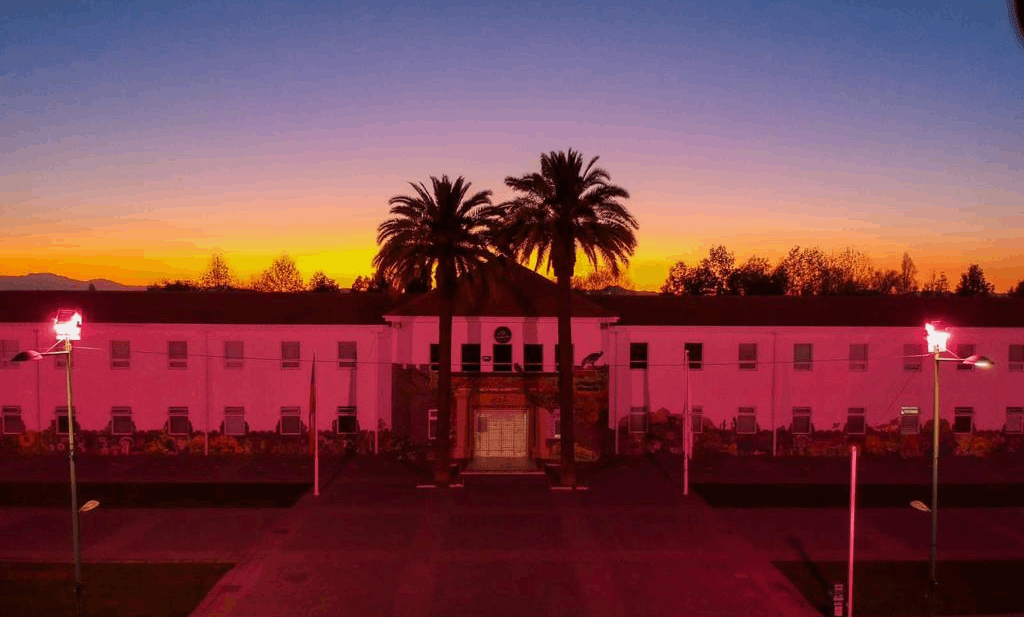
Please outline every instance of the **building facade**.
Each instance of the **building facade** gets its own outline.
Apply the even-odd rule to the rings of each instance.
[[[379,430],[420,443],[436,437],[437,298],[432,294],[395,298],[373,293],[281,294],[174,292],[1,292],[0,297],[0,431],[27,449],[39,435],[59,435],[67,430],[65,371],[61,355],[27,363],[9,362],[16,350],[49,348],[54,342],[50,320],[59,308],[74,308],[84,316],[83,336],[72,357],[75,421],[81,431],[105,435],[104,450],[146,431],[209,448],[210,439],[261,434],[293,436],[298,445],[308,430],[314,356],[318,429],[322,435],[364,435],[373,450],[380,446]],[[578,455],[585,460],[609,451],[629,452],[648,437],[653,423],[691,409],[693,430],[751,435],[778,430],[793,436],[827,432],[854,436],[888,425],[904,435],[921,431],[932,416],[934,365],[925,348],[923,323],[939,318],[952,326],[951,352],[963,357],[981,353],[996,362],[990,371],[948,361],[940,364],[940,415],[960,435],[986,431],[1018,436],[1024,427],[1024,301],[1006,298],[834,297],[685,297],[575,295],[572,302]],[[554,284],[527,269],[517,268],[494,289],[460,291],[453,331],[453,452],[458,460],[492,457],[557,458],[559,442]]]

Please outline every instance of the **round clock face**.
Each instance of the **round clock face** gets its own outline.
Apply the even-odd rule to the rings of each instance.
[[[494,334],[494,340],[499,343],[502,344],[509,342],[511,340],[512,336],[511,330],[507,327],[502,326],[495,329]]]

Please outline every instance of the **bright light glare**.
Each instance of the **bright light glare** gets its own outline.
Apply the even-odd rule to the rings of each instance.
[[[926,337],[929,352],[933,353],[937,351],[942,352],[948,352],[947,345],[952,333],[938,329],[931,323],[925,323],[926,333]]]
[[[57,340],[64,340],[77,341],[81,339],[82,316],[76,311],[62,309],[57,312],[54,322],[54,329]]]

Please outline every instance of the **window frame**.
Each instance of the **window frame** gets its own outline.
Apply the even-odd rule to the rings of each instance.
[[[847,410],[847,421],[843,431],[849,435],[865,435],[867,427],[866,418],[866,408],[862,407],[849,407]],[[854,418],[858,418],[861,425],[859,431],[850,430],[851,420]]]
[[[543,351],[544,345],[535,343],[527,343],[523,345],[523,372],[542,372],[544,368],[543,359]],[[530,356],[535,354],[537,356],[531,360]]]
[[[283,436],[293,436],[302,435],[303,431],[302,422],[302,410],[300,406],[281,406],[279,413],[279,426],[278,433]],[[294,431],[285,431],[287,418],[290,422],[294,417],[297,426]]]
[[[168,340],[168,369],[188,369],[188,340]]]
[[[691,434],[703,434],[703,406],[691,406],[690,411],[690,430]]]
[[[427,409],[427,435],[428,441],[434,441],[437,439],[438,417],[438,409]]]
[[[7,435],[19,435],[25,433],[27,429],[24,423],[24,418],[21,406],[17,405],[4,405],[0,410],[0,434]],[[20,430],[8,430],[9,427],[8,422],[16,423],[16,427],[20,425]]]
[[[793,352],[793,370],[801,372],[809,372],[813,370],[813,343],[794,343]],[[807,353],[806,359],[801,358],[800,350],[806,349]]]
[[[131,368],[131,349],[129,340],[110,340],[110,368],[116,370],[123,370]]]
[[[755,406],[742,406],[738,408],[735,420],[735,433],[738,435],[753,435],[757,433],[757,415]],[[745,427],[741,426],[741,418],[750,418],[751,426],[748,431]]]
[[[191,436],[192,429],[189,412],[189,407],[185,406],[173,406],[168,408],[168,435],[175,436]],[[175,425],[175,419],[179,420],[184,419],[185,425],[185,431],[176,430]]]
[[[649,366],[649,346],[647,342],[638,341],[629,343],[629,368],[632,370],[647,370]]]
[[[492,346],[492,372],[512,372],[513,368],[513,344],[508,344],[494,343]],[[507,361],[503,360],[499,362],[499,348],[503,354],[507,352]]]
[[[342,435],[353,435],[359,433],[357,407],[353,405],[347,405],[343,406],[339,405],[336,409],[335,433]],[[351,418],[352,430],[342,430],[342,418],[347,420]]]
[[[356,368],[358,360],[358,347],[356,341],[338,341],[338,368]]]
[[[703,342],[684,342],[684,361],[688,361],[688,370],[693,371],[697,371],[702,370],[703,364]]]
[[[959,358],[964,359],[976,354],[976,345],[972,343],[957,344],[957,350],[956,354]],[[970,364],[965,364],[960,362],[956,364],[956,369],[960,371],[973,371],[975,367]]]
[[[440,347],[439,343],[429,343],[429,372],[438,372],[440,364]]]
[[[480,343],[462,343],[460,349],[460,366],[461,372],[466,372],[479,373],[482,369],[482,351]],[[467,351],[472,352],[474,349],[476,353],[476,358],[475,362],[470,358],[467,359]]]
[[[281,369],[294,370],[301,368],[301,341],[281,341]],[[294,349],[294,357],[289,353]]]
[[[60,405],[55,407],[55,416],[56,420],[55,424],[56,434],[61,435],[66,435],[68,434],[67,430],[61,431],[61,420],[62,418],[66,428],[69,423],[68,409],[67,405]],[[73,405],[71,409],[73,415],[77,415],[78,411],[76,406]]]
[[[135,427],[133,419],[132,408],[129,406],[111,406],[111,427],[110,432],[112,436],[131,436],[135,431]],[[127,430],[118,430],[125,427],[119,427],[119,421],[123,421],[127,418]]]
[[[1015,344],[1011,343],[1008,347],[1008,372],[1024,372],[1024,344]]]
[[[245,406],[224,406],[223,434],[226,436],[243,436],[247,434],[247,424],[245,418]],[[232,428],[232,421],[240,422],[240,429],[236,430]]]
[[[903,372],[921,372],[923,369],[923,360],[925,352],[925,345],[921,343],[904,343],[903,358]]]
[[[631,406],[630,408],[627,427],[630,434],[646,434],[649,429],[649,411],[647,406]],[[639,428],[633,423],[638,419],[643,428]]]
[[[757,370],[758,366],[758,343],[739,343],[737,352],[738,354],[738,370]],[[752,358],[748,357],[744,358],[744,347],[747,347],[748,352],[752,349],[753,354]]]
[[[952,429],[954,434],[963,435],[969,435],[973,433],[974,429],[974,418],[975,412],[973,407],[969,406],[958,406],[954,408],[954,419]],[[963,421],[966,417],[966,431]]]
[[[244,341],[240,340],[224,340],[224,369],[229,370],[240,370],[244,368],[245,353],[244,350]],[[237,350],[237,355],[234,354]]]
[[[913,406],[903,406],[900,410],[900,414],[899,431],[900,435],[919,435],[921,430],[920,421],[920,408]],[[910,429],[911,425],[913,428],[912,432]]]
[[[869,355],[869,347],[868,343],[849,343],[849,371],[854,372],[866,372],[868,369]],[[855,357],[862,352],[863,357]],[[857,352],[855,355],[855,349]]]
[[[1024,434],[1024,406],[1008,406],[1006,409],[1006,419],[1004,425],[1004,432],[1008,434]],[[1016,416],[1016,428],[1011,430],[1011,416]]]
[[[19,363],[13,362],[9,359],[20,351],[20,342],[16,339],[0,339],[0,369],[15,369],[19,368]]]
[[[812,418],[812,408],[808,406],[793,406],[790,428],[791,435],[809,435],[813,433]],[[803,426],[804,422],[806,422],[806,426]],[[800,424],[798,428],[798,420]]]

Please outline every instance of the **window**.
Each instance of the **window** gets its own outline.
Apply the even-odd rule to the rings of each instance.
[[[703,352],[703,343],[684,343],[684,349],[689,361],[689,370],[702,370]]]
[[[975,354],[975,344],[961,344],[957,346],[957,354],[960,358],[965,359]],[[973,370],[974,366],[968,364],[956,363],[957,370],[968,371]]]
[[[439,370],[440,357],[440,353],[439,344],[432,343],[430,346],[429,355],[430,367],[430,371],[435,372]]]
[[[811,433],[811,408],[807,407],[793,407],[793,415],[791,428],[791,432],[796,435],[805,435]]]
[[[738,348],[739,370],[757,370],[757,343],[741,343]]]
[[[560,364],[560,346],[557,344],[555,344],[554,349],[555,357],[555,361],[554,363],[556,371],[559,370]],[[574,343],[571,347],[570,357],[572,357],[574,365]]]
[[[690,411],[691,427],[691,432],[695,434],[703,433],[703,408],[700,406],[693,406]]]
[[[866,430],[866,419],[865,408],[848,408],[846,428],[846,433],[849,434],[858,435],[865,434]]]
[[[243,341],[224,341],[224,365],[225,369],[230,369],[235,370],[243,368],[244,360],[244,345]]]
[[[300,367],[301,351],[300,341],[285,341],[281,343],[281,367],[287,369],[296,369]]]
[[[64,370],[66,369],[67,355],[54,355],[54,369]],[[72,368],[76,367],[73,360],[72,362]]]
[[[5,434],[20,434],[26,431],[20,406],[4,406],[2,409],[2,415],[0,415],[0,433]]]
[[[17,363],[11,362],[10,360],[19,350],[19,343],[15,340],[0,340],[0,368],[17,368]]]
[[[1008,365],[1008,370],[1011,372],[1024,372],[1024,344],[1009,344]]]
[[[630,369],[648,369],[648,345],[644,342],[638,342],[636,343],[630,343]]]
[[[300,407],[282,407],[280,411],[281,415],[279,426],[280,426],[280,434],[285,435],[299,435],[302,431],[302,427],[300,415]]]
[[[524,362],[523,368],[525,372],[539,372],[543,370],[543,345],[539,344],[524,344],[523,348]]]
[[[903,345],[903,370],[909,372],[920,372],[922,369],[924,350],[924,345],[920,343],[909,343]]]
[[[168,341],[168,368],[173,369],[185,369],[188,365],[188,354],[187,341]]]
[[[357,411],[355,406],[338,406],[337,410],[336,433],[341,434],[353,434],[358,432]]]
[[[811,371],[813,360],[813,345],[808,343],[798,343],[794,345],[793,366],[795,371]]]
[[[628,419],[630,433],[646,433],[648,429],[648,417],[647,408],[642,406],[630,407],[629,421]]]
[[[480,344],[462,344],[461,349],[461,370],[464,372],[480,372],[481,368],[481,348]]]
[[[125,369],[130,368],[130,341],[111,341],[111,369]]]
[[[560,412],[556,411],[552,416],[551,429],[551,439],[561,439],[561,421]]]
[[[169,407],[168,433],[171,435],[189,435],[191,432],[191,426],[188,415],[189,411],[187,407]]]
[[[437,436],[438,416],[438,412],[435,408],[428,410],[428,440],[435,440]]]
[[[954,433],[965,434],[970,434],[973,429],[973,415],[974,411],[972,407],[954,407],[954,420],[953,429]]]
[[[919,433],[919,409],[916,407],[902,407],[900,421],[900,434],[905,435],[915,435]]]
[[[756,409],[753,407],[739,407],[736,421],[736,434],[752,434],[756,433]]]
[[[1005,433],[1019,434],[1024,433],[1024,407],[1007,407],[1006,413]]]
[[[350,341],[342,341],[338,343],[338,364],[339,368],[355,368],[357,363],[357,347],[356,342]]]
[[[223,430],[225,436],[242,436],[246,434],[245,412],[243,407],[235,406],[233,407],[225,407],[224,414],[224,426]]]
[[[58,434],[68,434],[68,410],[67,406],[59,406],[55,408],[56,424],[56,430]],[[77,415],[78,410],[74,407],[72,407],[72,411]]]
[[[506,344],[493,344],[493,372],[508,372],[512,370],[512,345]]]
[[[849,371],[866,371],[868,367],[868,344],[849,344]]]
[[[132,412],[131,407],[112,407],[111,412],[111,435],[131,435],[135,428],[132,419]]]

